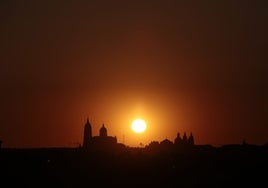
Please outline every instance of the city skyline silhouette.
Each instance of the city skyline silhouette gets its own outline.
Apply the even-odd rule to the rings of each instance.
[[[121,143],[117,143],[116,137],[109,136],[108,131],[103,123],[100,129],[98,135],[92,135],[90,131],[89,121],[87,120],[84,126],[84,141],[83,145],[76,147],[28,148],[0,148],[1,180],[0,185],[31,187],[46,187],[50,186],[65,187],[105,186],[115,187],[171,187],[178,186],[183,188],[200,187],[252,186],[263,187],[267,187],[266,175],[265,170],[268,166],[268,143],[260,146],[246,143],[226,145],[218,147],[214,147],[210,145],[195,145],[193,133],[187,137],[185,132],[184,134],[177,133],[177,137],[172,141],[166,139],[159,142],[154,140],[149,144],[143,147],[130,147]]]
[[[137,144],[133,145],[129,145],[124,143],[124,139],[123,137],[122,142],[118,141],[116,134],[112,136],[108,134],[108,129],[103,122],[100,127],[98,133],[94,135],[92,130],[96,129],[90,122],[89,118],[87,118],[84,125],[83,133],[81,137],[80,142],[73,143],[72,145],[64,146],[39,147],[28,147],[29,149],[32,148],[83,148],[100,147],[109,148],[109,147],[113,148],[114,145],[120,145],[125,147],[134,148],[145,148],[151,145],[158,145],[165,142],[176,145],[182,145],[201,146],[215,148],[219,148],[227,146],[243,146],[247,145],[256,146],[266,146],[268,143],[268,141],[261,144],[249,143],[244,138],[241,142],[237,143],[228,143],[228,140],[225,144],[219,145],[214,145],[209,143],[205,144],[199,144],[195,143],[195,139],[192,131],[186,133],[185,131],[181,132],[180,131],[174,132],[174,138],[172,139],[165,138],[161,140],[152,139],[147,143],[143,143],[138,140]],[[2,148],[4,140],[0,140],[0,148]],[[8,147],[4,146],[4,148],[11,149],[17,147]],[[26,147],[21,149],[27,149]],[[17,149],[21,148],[19,147]]]

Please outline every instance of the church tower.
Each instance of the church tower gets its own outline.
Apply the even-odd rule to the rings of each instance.
[[[191,145],[194,145],[194,138],[192,134],[193,133],[191,133],[188,139],[188,143]]]
[[[91,123],[90,125],[88,118],[86,124],[85,122],[84,130],[84,134],[83,147],[88,147],[90,143],[90,142],[92,139],[92,132]]]
[[[177,136],[174,141],[175,144],[177,145],[181,145],[182,143],[182,137],[181,139],[180,134],[178,131]]]
[[[184,132],[182,140],[184,144],[187,144],[188,142],[188,140],[185,132]]]

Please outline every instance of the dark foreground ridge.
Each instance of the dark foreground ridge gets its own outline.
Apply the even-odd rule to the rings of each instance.
[[[144,148],[132,148],[122,145],[114,150],[90,150],[83,147],[75,148],[47,148],[25,149],[15,149],[1,148],[0,153],[1,177],[1,187],[11,187],[15,186],[24,187],[112,187],[220,187],[268,187],[267,177],[268,161],[268,144],[260,146],[246,144],[236,145],[225,145],[221,147],[215,147],[203,145],[195,145],[184,148],[170,147],[152,144]]]

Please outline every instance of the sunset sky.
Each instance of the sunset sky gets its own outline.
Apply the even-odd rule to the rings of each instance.
[[[264,1],[243,0],[201,1],[161,1],[157,0],[109,1],[19,1],[1,0],[0,5],[0,84],[1,88],[0,123],[0,140],[3,140],[3,147],[42,147],[75,146],[82,143],[84,125],[88,117],[93,129],[93,135],[98,135],[103,122],[108,130],[108,135],[117,137],[118,142],[131,146],[137,146],[141,143],[145,145],[153,141],[174,140],[178,132],[194,135],[196,144],[211,144],[215,146],[245,141],[255,144],[268,143],[268,63],[267,59],[268,31],[268,3]],[[147,123],[147,130],[141,134],[134,133],[131,129],[131,121],[137,118],[143,118]]]

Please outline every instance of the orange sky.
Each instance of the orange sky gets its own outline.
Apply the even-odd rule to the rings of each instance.
[[[1,48],[0,56],[1,98],[0,138],[3,142],[3,147],[34,147],[75,146],[82,143],[83,129],[87,117],[92,124],[93,134],[97,135],[102,123],[106,124],[108,135],[117,136],[118,142],[137,147],[141,142],[145,145],[152,141],[160,141],[167,138],[173,141],[178,131],[182,134],[192,132],[197,144],[206,144],[219,145],[231,143],[241,143],[243,139],[251,143],[264,144],[268,141],[267,100],[267,86],[268,82],[266,49],[267,43],[267,5],[261,2],[243,1],[231,1],[204,2],[196,1],[148,1],[144,2],[130,1],[77,2],[69,3],[65,1],[49,2],[1,2],[0,11],[0,20],[2,24],[0,32]],[[144,119],[148,125],[146,132],[139,135],[131,131],[131,121],[138,117]]]

